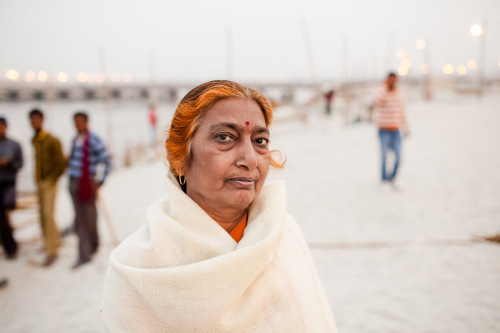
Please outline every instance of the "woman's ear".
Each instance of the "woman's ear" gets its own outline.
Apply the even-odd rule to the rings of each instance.
[[[175,168],[175,171],[177,175],[185,176],[183,175],[185,175],[184,171],[185,171],[184,169],[186,168]]]

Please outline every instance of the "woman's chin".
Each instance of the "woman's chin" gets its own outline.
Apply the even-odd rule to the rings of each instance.
[[[234,208],[243,210],[247,208],[252,202],[256,197],[255,192],[253,191],[238,191],[238,193],[234,193],[229,195],[226,201],[227,205],[226,206]]]

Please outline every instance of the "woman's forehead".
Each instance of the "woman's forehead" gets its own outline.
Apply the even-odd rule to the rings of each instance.
[[[253,99],[233,98],[229,98],[220,101],[207,111],[202,120],[200,125],[204,124],[210,126],[214,123],[218,122],[233,123],[244,127],[265,126],[265,118],[263,112],[258,104]]]

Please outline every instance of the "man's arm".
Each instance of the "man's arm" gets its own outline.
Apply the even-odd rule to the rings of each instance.
[[[111,161],[109,153],[106,147],[102,141],[99,138],[95,137],[96,138],[96,142],[95,149],[97,157],[97,164],[103,163],[102,164],[104,165],[104,169],[101,181],[100,180],[101,185],[105,180],[111,168]]]
[[[406,111],[404,105],[402,105],[402,110],[401,110],[403,118],[402,128],[401,129],[403,133],[404,136],[407,137],[410,135],[410,129],[408,123]]]
[[[58,179],[64,172],[66,168],[67,164],[66,160],[63,153],[62,146],[60,141],[57,137],[53,137],[53,140],[51,146],[51,153],[53,154],[54,158],[53,162],[54,164],[53,166],[55,179]]]
[[[8,163],[11,167],[17,171],[18,170],[23,166],[23,156],[21,147],[19,143],[13,141],[13,146],[14,144],[12,159],[9,160]]]

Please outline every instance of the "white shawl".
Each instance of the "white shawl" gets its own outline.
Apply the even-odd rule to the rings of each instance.
[[[283,332],[310,332],[314,333],[337,332],[329,304],[302,234],[297,224],[286,212],[286,195],[284,182],[278,182],[265,186],[258,197],[249,208],[248,223],[240,242],[236,243],[229,234],[212,219],[173,182],[171,176],[168,186],[169,198],[162,198],[151,205],[147,211],[147,223],[112,252],[103,294],[102,317],[106,331],[113,332]]]

